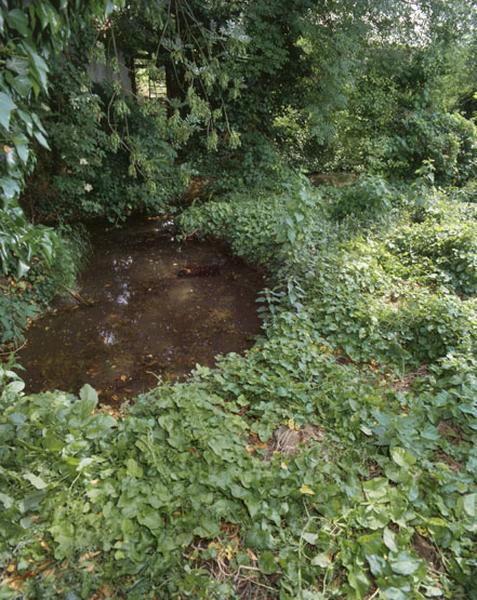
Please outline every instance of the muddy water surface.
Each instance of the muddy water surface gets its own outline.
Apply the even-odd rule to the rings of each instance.
[[[51,312],[33,324],[27,335],[27,344],[18,355],[19,362],[24,366],[27,391],[36,392],[55,389],[77,392],[85,382],[99,390],[101,402],[115,403],[154,386],[159,376],[166,380],[185,377],[197,363],[211,366],[217,354],[242,351],[251,346],[260,329],[255,300],[264,283],[261,274],[229,254],[222,244],[209,242],[174,242],[170,233],[159,221],[150,220],[130,224],[126,229],[107,231],[97,229],[93,231],[94,253],[80,281],[80,295],[89,305],[79,303],[72,298],[60,300]]]

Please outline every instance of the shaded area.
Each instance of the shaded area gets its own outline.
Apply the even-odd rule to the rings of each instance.
[[[29,393],[57,389],[75,392],[86,382],[99,390],[101,402],[113,403],[155,386],[158,377],[173,379],[186,376],[197,363],[212,366],[215,355],[232,351],[239,352],[251,346],[260,329],[255,300],[258,292],[263,286],[263,278],[259,272],[229,254],[224,246],[217,242],[175,242],[169,229],[157,220],[130,223],[126,229],[107,231],[99,229],[93,230],[94,254],[80,282],[80,295],[89,305],[64,298],[57,302],[53,311],[33,324],[27,335],[28,343],[18,355],[18,360],[26,369],[24,376]]]

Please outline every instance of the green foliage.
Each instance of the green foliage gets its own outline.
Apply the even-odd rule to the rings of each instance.
[[[174,133],[167,131],[167,117],[165,108],[158,102],[149,102],[143,107],[128,103],[120,96],[114,101],[115,96],[112,90],[99,90],[101,96],[93,91],[93,84],[83,65],[60,58],[52,64],[51,75],[50,110],[43,116],[52,152],[42,152],[21,202],[32,218],[59,221],[104,217],[115,223],[122,222],[130,213],[141,211],[162,212],[170,201],[181,193],[188,178],[187,165],[175,166],[176,151],[169,141]],[[119,111],[127,109],[127,117],[119,115]]]
[[[477,128],[474,123],[457,114],[416,112],[406,119],[403,124],[403,132],[397,141],[397,150],[403,162],[403,167],[407,173],[411,172],[421,166],[427,160],[431,160],[435,168],[436,179],[445,184],[462,184],[471,178],[477,176]]]
[[[250,590],[267,588],[268,597],[365,597],[378,587],[383,598],[472,597],[475,566],[476,496],[475,410],[477,341],[475,296],[469,291],[467,301],[413,268],[399,241],[410,227],[416,240],[436,234],[438,224],[460,213],[460,204],[428,194],[424,210],[411,189],[397,193],[391,186],[372,180],[341,191],[312,191],[296,179],[279,195],[252,199],[245,193],[187,209],[179,218],[183,234],[222,235],[238,254],[268,266],[273,287],[262,294],[265,333],[245,356],[230,354],[220,359],[216,369],[199,367],[187,383],[163,385],[137,399],[124,416],[114,418],[96,408],[96,392],[85,385],[78,399],[59,392],[26,397],[10,372],[3,392],[0,422],[2,561],[13,561],[26,598],[74,592],[85,599],[101,589],[135,598],[155,597],[236,598],[246,581]],[[370,197],[377,206],[376,219],[364,230],[335,211],[356,196],[358,218]],[[289,433],[308,430],[315,431],[292,455],[277,443],[277,428]],[[392,207],[392,220],[382,220],[379,192]],[[435,272],[443,268],[439,251],[427,257]],[[47,558],[51,567],[46,575],[35,567]],[[470,215],[464,223],[470,240],[474,221]]]
[[[422,223],[405,225],[399,228],[394,235],[390,236],[387,247],[393,252],[399,254],[400,258],[409,269],[409,273],[427,277],[428,282],[447,286],[456,293],[466,296],[471,296],[477,294],[477,229],[475,221],[463,221],[453,218],[448,210],[444,222],[436,222],[434,218],[427,219]]]
[[[74,2],[64,2],[59,10],[52,2],[32,3],[24,8],[14,8],[10,10],[2,4],[0,25],[2,34],[1,59],[4,68],[0,82],[0,99],[2,110],[2,119],[0,123],[2,137],[7,144],[3,148],[4,158],[2,162],[1,183],[4,208],[17,196],[23,183],[24,175],[30,170],[32,158],[29,143],[34,140],[43,147],[48,148],[45,132],[38,113],[43,94],[47,93],[49,68],[46,62],[51,54],[60,51],[68,39],[70,14],[80,10],[83,17],[87,17],[91,14],[101,14],[104,3],[94,0],[86,3]]]
[[[0,280],[0,345],[23,340],[23,333],[29,320],[35,316],[48,305],[57,294],[73,287],[77,273],[88,252],[87,236],[81,228],[64,228],[59,231],[26,225],[18,208],[19,223],[9,222],[7,230],[11,232],[11,252],[6,255],[15,257],[23,249],[27,254],[24,260],[19,259],[19,264],[25,267],[20,271],[7,269],[8,276]],[[10,219],[13,211],[1,213],[3,219]]]
[[[68,48],[81,54],[78,61],[58,59],[70,31],[67,17],[101,15],[104,3],[30,3],[23,9],[1,10],[0,28],[7,33],[0,43],[0,132],[5,143],[0,183],[5,203],[0,218],[1,293],[0,316],[2,343],[18,337],[27,320],[61,288],[72,284],[82,246],[74,235],[28,224],[14,202],[34,161],[28,140],[45,146],[48,131],[53,153],[39,157],[49,184],[30,188],[24,206],[60,221],[79,216],[105,216],[116,223],[135,210],[161,211],[186,181],[188,151],[203,147],[220,152],[197,163],[223,197],[189,207],[177,219],[183,236],[224,238],[235,253],[268,269],[269,287],[259,296],[264,332],[247,354],[222,356],[214,369],[199,367],[187,382],[159,385],[114,416],[99,407],[97,393],[87,384],[76,397],[57,391],[28,397],[12,363],[0,367],[0,552],[2,597],[236,598],[261,596],[273,598],[471,598],[475,593],[477,510],[477,409],[476,217],[473,182],[448,194],[425,187],[436,182],[460,185],[475,177],[475,125],[452,111],[465,64],[473,6],[466,0],[439,3],[337,2],[171,2],[133,2],[102,25],[99,46],[116,69],[118,43],[128,60],[143,56],[149,74],[165,73],[167,97],[138,106],[123,95],[118,82],[95,90],[85,76],[81,34],[93,34],[88,20],[81,21]],[[294,168],[341,167],[407,177],[418,170],[419,179],[411,186],[392,184],[377,175],[367,176],[347,188],[314,190],[281,159],[289,147]],[[53,70],[49,112],[45,109],[48,68]]]
[[[340,220],[347,218],[354,219],[358,218],[362,222],[366,220],[373,220],[391,210],[393,198],[395,197],[395,193],[382,178],[370,176],[365,177],[361,177],[356,184],[351,185],[340,191],[335,193],[335,198],[332,204],[332,213],[334,218]]]
[[[460,55],[465,52],[461,43],[450,34],[445,42],[439,36],[426,46],[408,47],[404,45],[386,44],[370,47],[361,72],[357,74],[355,86],[350,93],[348,105],[335,118],[338,135],[335,158],[341,168],[367,170],[393,177],[399,176],[410,177],[427,161],[433,161],[437,181],[446,184],[462,184],[475,175],[477,155],[477,133],[474,123],[454,111],[453,101],[467,71]]]
[[[464,202],[477,203],[477,179],[471,180],[465,185],[452,191],[452,197],[457,200]]]

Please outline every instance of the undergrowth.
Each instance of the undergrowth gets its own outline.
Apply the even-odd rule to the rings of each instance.
[[[88,235],[82,226],[63,226],[55,230],[46,227],[30,225],[26,222],[19,226],[15,224],[9,232],[11,216],[4,212],[0,218],[0,228],[5,225],[5,231],[0,233],[0,257],[2,249],[14,262],[4,265],[4,270],[8,275],[0,279],[0,345],[17,345],[22,342],[28,322],[45,309],[57,294],[65,293],[67,289],[74,287],[77,274],[89,252]]]
[[[273,598],[292,599],[367,598],[476,598],[477,466],[477,381],[476,220],[471,205],[424,187],[398,188],[373,177],[340,191],[324,188],[314,191],[298,178],[280,194],[255,198],[244,192],[187,209],[178,220],[183,235],[225,237],[235,253],[269,269],[269,287],[259,297],[264,321],[263,334],[245,356],[230,354],[219,359],[216,369],[198,367],[189,382],[159,385],[114,416],[98,408],[96,392],[85,385],[79,399],[57,391],[28,397],[13,371],[4,368],[0,424],[0,533],[0,559],[5,569],[0,598]]]

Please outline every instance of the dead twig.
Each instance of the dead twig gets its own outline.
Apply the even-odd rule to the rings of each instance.
[[[68,288],[67,287],[65,291],[69,294],[79,303],[86,306],[93,306],[94,302],[90,300],[85,299],[78,293]]]

